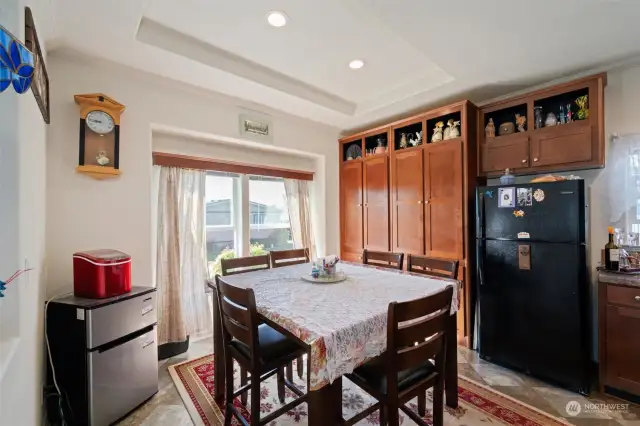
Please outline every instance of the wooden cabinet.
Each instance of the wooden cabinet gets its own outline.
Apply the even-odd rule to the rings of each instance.
[[[481,155],[482,161],[482,170],[485,172],[504,172],[505,169],[529,168],[529,137],[526,135],[514,134],[489,140],[484,144]]]
[[[468,344],[472,327],[472,289],[475,272],[475,187],[486,183],[486,179],[478,177],[477,121],[478,109],[468,101],[463,101],[344,138],[339,141],[342,165],[340,182],[342,194],[341,209],[341,257],[346,260],[360,261],[363,247],[371,250],[388,251],[458,260],[460,264],[459,273],[462,288],[459,294],[460,308],[458,312],[458,342]],[[441,122],[461,123],[457,137],[430,143],[433,130]],[[519,159],[529,156],[529,140],[524,138],[525,149],[519,148],[520,139],[516,135],[511,148],[507,147],[504,152]],[[389,143],[383,153],[379,147],[380,137]],[[362,151],[363,158],[353,159],[358,149]],[[512,161],[497,159],[497,166],[502,167],[501,161]]]
[[[422,150],[413,148],[404,152],[399,152],[392,156],[393,164],[391,168],[392,174],[392,208],[393,214],[392,227],[393,243],[391,251],[415,254],[423,254],[424,250],[423,179],[423,155]]]
[[[425,252],[428,256],[452,259],[464,259],[463,250],[463,217],[462,213],[463,189],[463,153],[461,141],[433,144],[424,147],[424,206]]]
[[[514,174],[532,174],[604,167],[605,160],[604,117],[603,97],[606,75],[600,74],[486,105],[480,110],[478,127],[479,135],[480,176],[497,176],[503,174],[505,169],[510,168]],[[486,137],[485,128],[491,118],[497,130],[503,122],[515,122],[516,114],[526,117],[525,131],[507,135],[499,135],[498,131],[495,137]],[[560,107],[564,111],[571,110],[572,122],[547,127],[535,128],[535,109],[542,111],[543,123],[549,111],[559,115]],[[576,99],[583,96],[588,96],[588,117],[578,121],[578,108]]]
[[[600,387],[602,391],[620,396],[624,396],[620,391],[640,397],[640,331],[640,279],[635,277],[623,276],[607,272],[600,272],[599,277],[599,347]]]
[[[389,191],[388,160],[388,156],[376,156],[364,160],[364,241],[364,248],[379,251],[389,251]]]
[[[342,248],[344,252],[361,253],[363,246],[363,162],[356,160],[345,164],[342,167],[341,192],[342,192],[341,209],[342,222],[341,231],[341,236]]]
[[[345,260],[355,262],[362,262],[362,252],[364,248],[380,251],[388,251],[390,247],[389,174],[389,156],[387,152],[382,152],[375,153],[371,146],[376,146],[379,138],[388,139],[387,128],[379,128],[369,132],[340,140],[340,159],[342,163],[340,174],[340,188],[341,192],[340,207],[341,233],[341,248],[340,257]]]
[[[552,128],[546,128],[540,129],[532,135],[531,146],[531,166],[549,166],[554,165],[569,166],[574,163],[583,163],[592,161],[593,157],[593,148],[591,143],[592,135],[592,128],[587,121],[583,122],[579,121]]]

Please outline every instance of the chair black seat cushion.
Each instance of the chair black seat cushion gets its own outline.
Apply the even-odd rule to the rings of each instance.
[[[266,364],[292,354],[301,350],[301,346],[296,342],[266,324],[258,326],[259,343],[261,358],[261,362]],[[249,346],[233,338],[230,344],[234,346],[238,351],[248,358],[251,356]]]
[[[354,370],[351,374],[347,375],[348,378],[352,377],[357,380],[363,381],[373,389],[382,394],[387,394],[387,381],[385,367],[382,357],[378,357],[373,359]],[[419,382],[424,380],[436,372],[435,365],[428,359],[425,363],[413,368],[398,372],[398,393]]]

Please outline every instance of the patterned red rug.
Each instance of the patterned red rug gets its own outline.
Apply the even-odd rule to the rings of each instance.
[[[445,407],[445,426],[497,425],[530,426],[542,426],[571,425],[564,420],[551,416],[537,409],[461,376],[459,380],[460,406],[455,410]],[[214,381],[213,354],[169,367],[170,374],[196,426],[223,426],[224,412],[214,401],[212,396]],[[373,399],[345,378],[343,384],[343,416],[348,419],[373,403]],[[261,391],[261,412],[265,415],[275,410],[281,405],[277,397],[275,376],[263,383]],[[269,426],[290,426],[307,424],[307,404],[302,404],[272,422]],[[378,412],[374,413],[357,424],[362,426],[379,425]],[[431,394],[429,390],[425,420],[431,423],[431,414],[430,410]],[[233,402],[243,413],[248,420],[250,415],[238,398]],[[400,425],[416,425],[401,412]],[[234,378],[239,388],[239,370],[236,366]],[[305,384],[295,376],[296,384],[303,389]],[[294,396],[287,388],[287,398],[285,403],[291,400]],[[408,405],[417,411],[415,400]],[[239,425],[235,418],[232,425]]]

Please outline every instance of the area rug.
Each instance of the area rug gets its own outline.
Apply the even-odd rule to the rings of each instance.
[[[530,426],[542,426],[571,425],[565,420],[551,416],[537,409],[460,375],[459,380],[459,406],[456,410],[445,407],[445,426],[497,425]],[[170,366],[169,372],[196,426],[219,426],[224,424],[224,408],[219,407],[212,397],[214,382],[213,354],[201,358]],[[343,380],[343,416],[346,420],[374,403],[374,399],[345,378]],[[282,404],[278,401],[276,379],[275,375],[261,385],[261,414],[265,415],[276,410]],[[299,426],[307,424],[307,407],[305,403],[291,410],[269,424],[269,426]],[[363,426],[379,424],[379,417],[377,411],[356,424]],[[431,425],[431,391],[429,391],[427,401],[427,412],[424,420]],[[400,425],[412,426],[416,423],[401,412]],[[247,420],[251,417],[238,398],[233,402],[243,413]],[[235,388],[239,387],[239,369],[236,365],[234,372]],[[295,382],[303,391],[306,384],[296,376]],[[285,404],[295,397],[287,388]],[[417,412],[416,399],[407,405]],[[241,425],[234,417],[233,425]]]

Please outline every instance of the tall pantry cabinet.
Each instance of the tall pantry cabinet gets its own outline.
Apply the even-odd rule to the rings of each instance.
[[[477,178],[478,166],[476,141],[477,109],[471,102],[463,101],[341,139],[340,143],[341,231],[341,258],[360,263],[363,249],[398,252],[448,259],[457,259],[460,263],[458,279],[463,282],[458,319],[458,341],[467,344],[471,326],[471,292],[475,266],[475,186],[485,183],[484,178]],[[433,130],[440,121],[446,129],[449,120],[460,121],[460,134],[447,140],[431,142]]]

